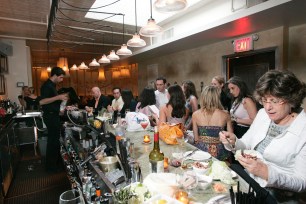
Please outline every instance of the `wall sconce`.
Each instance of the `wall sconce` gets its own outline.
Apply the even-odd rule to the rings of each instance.
[[[100,69],[98,75],[98,81],[102,82],[100,81],[106,81],[104,69]]]
[[[48,73],[46,69],[41,69],[41,73],[40,77],[41,81],[45,81],[49,78]]]
[[[112,73],[112,77],[113,79],[117,79],[120,78],[120,73],[122,73],[118,70],[114,70]]]
[[[130,70],[129,69],[124,67],[124,69],[123,67],[120,71],[120,74],[121,78],[129,78],[130,76]]]

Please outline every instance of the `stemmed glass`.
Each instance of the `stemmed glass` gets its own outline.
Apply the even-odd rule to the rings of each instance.
[[[141,121],[140,124],[144,130],[146,129],[149,123],[148,121]]]
[[[71,189],[73,190],[69,190],[64,192],[60,195],[59,204],[85,204],[84,197],[83,199],[82,192],[78,189]]]
[[[189,198],[191,194],[191,190],[197,187],[198,183],[198,179],[196,173],[192,170],[188,170],[181,173],[177,173],[176,175],[176,178],[178,186],[188,191]]]

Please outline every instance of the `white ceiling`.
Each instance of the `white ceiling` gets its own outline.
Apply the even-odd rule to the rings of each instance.
[[[135,25],[135,0],[121,0],[117,1],[113,0],[96,0],[89,11],[104,12],[120,14],[124,14],[124,18],[125,24],[131,25]],[[147,21],[150,17],[150,0],[137,0],[137,25],[142,26],[146,25]],[[107,21],[118,23],[122,23],[123,19],[121,15],[117,15],[110,18],[109,14],[98,13],[88,12],[85,17],[93,19],[100,20],[107,18]],[[161,23],[165,20],[174,15],[176,15],[176,12],[170,13],[163,13],[157,12],[154,8],[154,4],[152,7],[152,16],[156,21],[157,23]],[[188,0],[188,6],[184,9],[186,10],[196,4],[202,1],[208,1],[206,0]],[[152,1],[153,5],[155,1]],[[100,9],[94,9],[98,7]]]

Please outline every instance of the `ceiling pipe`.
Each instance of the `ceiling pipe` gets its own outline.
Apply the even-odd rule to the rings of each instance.
[[[0,20],[4,20],[18,22],[27,23],[31,24],[42,25],[46,26],[47,24],[47,22],[42,22],[34,21],[24,20],[12,18],[0,17]]]
[[[48,41],[47,39],[39,38],[34,38],[18,36],[12,36],[4,35],[0,35],[1,38],[19,39],[27,40],[42,41]],[[56,42],[72,44],[78,44],[93,45],[93,43],[91,42],[86,42],[70,41],[54,40],[50,41],[52,42]],[[117,44],[115,45],[111,44],[95,43],[94,43],[95,45],[108,46],[121,46],[121,44]]]

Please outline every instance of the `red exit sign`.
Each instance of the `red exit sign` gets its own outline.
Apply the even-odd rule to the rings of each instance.
[[[242,52],[249,51],[254,49],[253,44],[253,40],[252,35],[250,36],[248,36],[234,40],[234,52]]]

